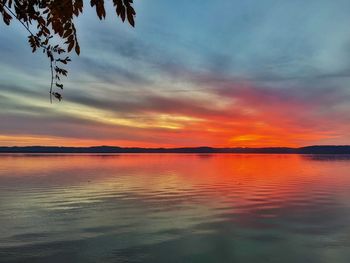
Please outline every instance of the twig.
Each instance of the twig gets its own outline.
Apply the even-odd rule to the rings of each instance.
[[[31,36],[36,37],[31,31],[29,27],[22,21],[21,21],[13,11],[7,5],[3,4],[2,4],[3,6],[12,16],[13,17],[22,24],[25,29],[29,32]],[[50,59],[51,77],[50,94],[50,102],[52,105],[52,97],[53,83],[54,77],[53,66],[53,62],[51,58]],[[49,51],[49,48],[41,43],[40,42],[40,47],[44,49],[46,52]],[[51,53],[52,55],[52,52]]]
[[[50,102],[52,105],[52,96],[53,82],[54,78],[53,67],[53,63],[51,59],[50,60],[51,76],[51,81],[50,90],[49,94],[50,92]]]

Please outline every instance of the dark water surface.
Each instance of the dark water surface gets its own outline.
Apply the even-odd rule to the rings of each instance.
[[[181,262],[247,262],[346,263],[350,262],[350,158],[345,156],[253,155],[180,155],[165,154],[161,155],[4,155],[0,155],[0,262]]]

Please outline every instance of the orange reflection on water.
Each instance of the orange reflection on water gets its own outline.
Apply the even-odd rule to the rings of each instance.
[[[329,189],[339,187],[350,180],[346,174],[350,167],[349,162],[341,161],[326,161],[314,160],[310,157],[295,155],[249,155],[219,154],[215,155],[177,154],[125,154],[121,155],[0,155],[0,180],[5,182],[18,181],[28,181],[49,184],[61,184],[67,187],[86,184],[91,188],[97,187],[105,182],[122,184],[125,191],[129,188],[137,187],[145,191],[180,191],[184,189],[200,190],[204,187],[213,188],[212,195],[219,196],[226,191],[236,189],[245,200],[264,192],[265,197],[271,199],[277,199],[279,192],[287,193],[309,191],[313,184],[324,184]],[[334,179],[334,174],[338,175]]]
[[[266,219],[272,225],[277,217],[286,224],[297,220],[308,221],[311,215],[322,218],[331,216],[333,221],[339,217],[338,213],[348,207],[350,180],[348,173],[350,166],[350,159],[338,160],[310,156],[288,155],[242,155],[220,154],[215,155],[175,154],[128,154],[123,155],[0,155],[0,210],[5,213],[3,221],[10,222],[6,217],[15,211],[16,219],[12,227],[7,227],[10,236],[20,231],[16,225],[27,224],[30,231],[37,231],[36,219],[50,220],[45,224],[53,228],[47,231],[55,231],[55,224],[49,223],[52,216],[62,221],[65,228],[69,228],[64,234],[64,239],[77,239],[86,227],[112,231],[134,231],[142,233],[161,233],[181,229],[192,229],[192,231],[203,231],[200,226],[217,222],[226,222],[226,227],[234,228],[235,226],[253,228],[266,227]],[[204,231],[216,231],[215,225],[208,230],[204,227]],[[72,216],[78,225],[71,225]],[[28,215],[34,219],[28,222]],[[312,219],[312,225],[318,223]]]

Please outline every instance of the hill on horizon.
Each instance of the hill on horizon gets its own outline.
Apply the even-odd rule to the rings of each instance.
[[[350,154],[350,145],[315,145],[313,146],[308,146],[296,148],[288,147],[261,147],[257,148],[253,147],[231,147],[218,148],[205,146],[197,147],[160,148],[127,147],[111,146],[102,146],[80,147],[47,146],[6,146],[0,147],[0,153],[263,153],[294,154]]]

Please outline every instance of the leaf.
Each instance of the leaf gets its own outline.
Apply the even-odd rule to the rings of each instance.
[[[69,30],[71,27],[71,23],[67,22],[66,24],[65,22],[64,29],[65,30]]]
[[[56,59],[57,62],[60,62],[64,64],[67,64],[67,61],[65,60],[60,59]]]
[[[121,9],[121,11],[120,16],[123,22],[125,21],[126,15],[125,9],[124,5]]]
[[[62,95],[60,93],[56,92],[52,92],[51,94],[57,99],[60,101],[62,100]]]
[[[63,35],[63,38],[66,38],[72,34],[72,29],[68,29],[68,31],[67,29]]]
[[[63,89],[63,84],[60,84],[56,83],[56,86],[62,89]]]
[[[134,14],[134,12],[130,9],[128,9],[127,16],[129,22],[132,27],[135,27]]]
[[[74,42],[72,42],[74,41],[70,42],[67,50],[68,50],[69,53],[73,48],[74,46]]]
[[[67,76],[68,72],[67,70],[63,69],[61,69],[61,74],[65,76]]]
[[[79,55],[80,55],[80,47],[78,43],[76,43],[75,50],[76,54]]]
[[[10,25],[10,24],[12,17],[4,10],[2,10],[3,20],[6,25]]]
[[[47,38],[43,43],[42,41],[42,45],[46,46],[48,43],[49,39]]]

